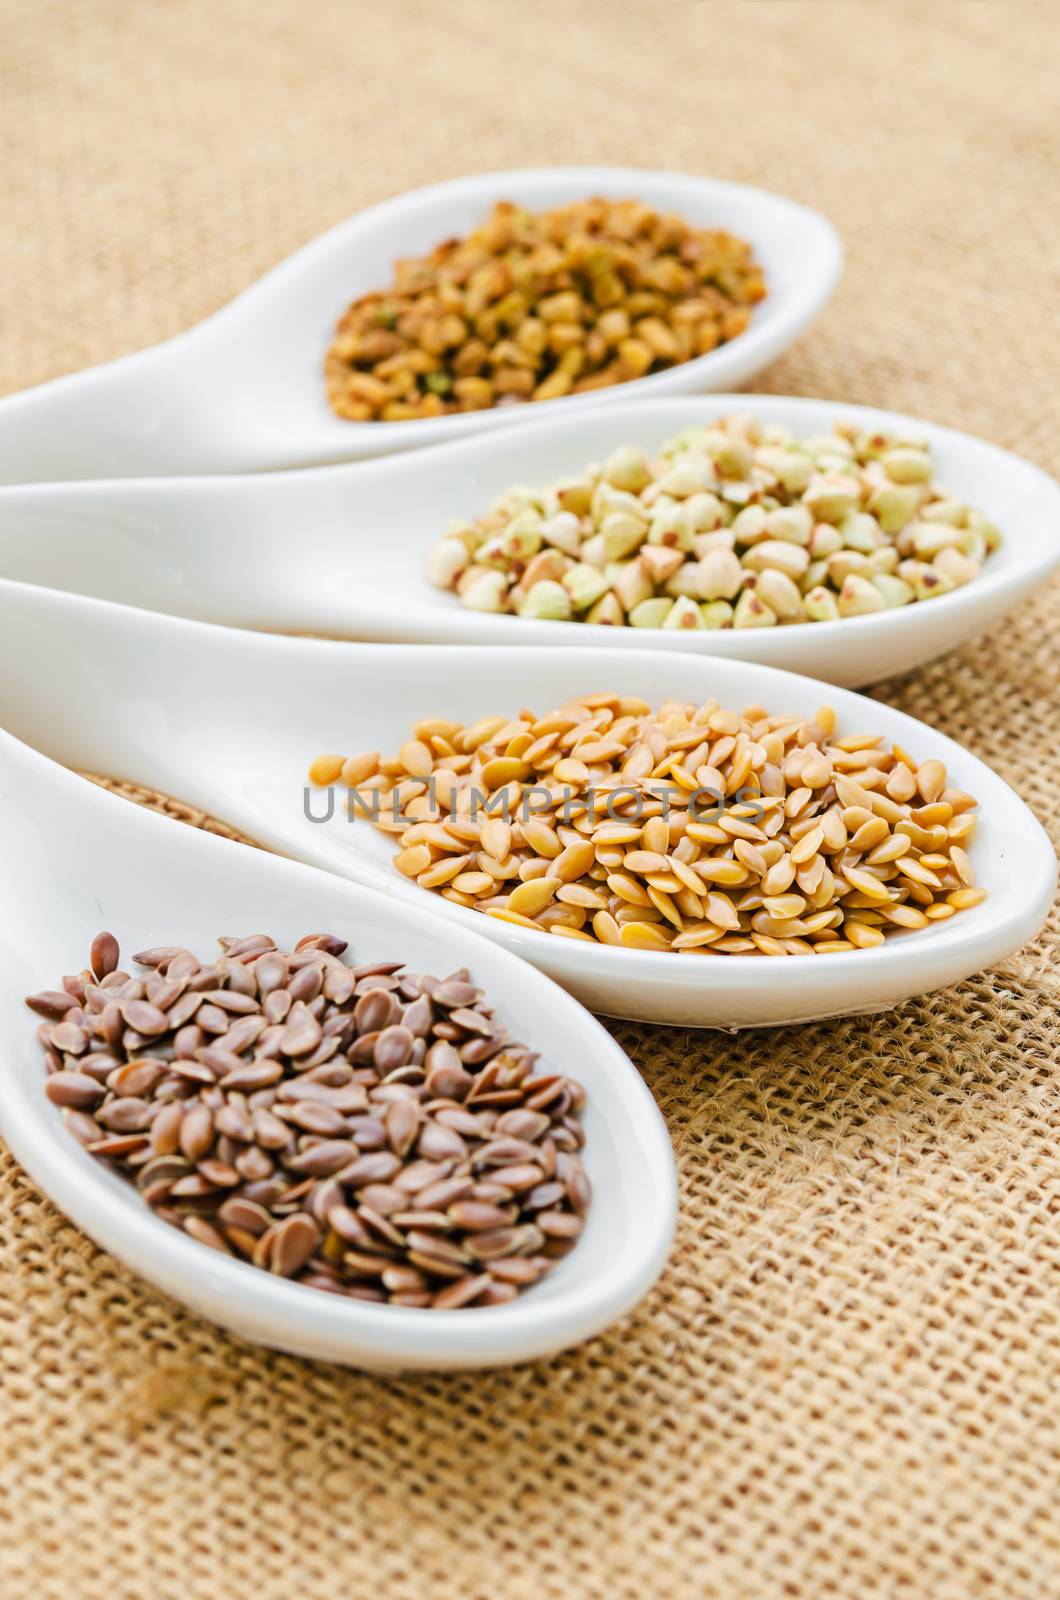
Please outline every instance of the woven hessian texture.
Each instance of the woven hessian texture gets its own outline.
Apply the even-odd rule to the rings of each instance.
[[[171,1305],[102,1255],[6,1161],[0,1186],[0,1585],[4,1600],[582,1600],[1036,1600],[1060,1593],[1060,1039],[1055,921],[1037,942],[996,970],[885,1016],[736,1038],[620,1025],[615,1030],[654,1090],[672,1133],[682,1176],[680,1236],[663,1280],[625,1324],[564,1358],[495,1374],[384,1380],[248,1348]],[[360,207],[407,187],[481,168],[570,161],[647,163],[755,182],[812,203],[835,218],[849,251],[845,282],[820,323],[760,380],[764,389],[882,404],[972,430],[1060,469],[1060,389],[1046,356],[1060,314],[1056,9],[1032,4],[757,0],[444,0],[365,5],[331,0],[0,1],[2,174],[0,389],[13,389],[163,339],[210,312],[303,241]],[[1056,836],[1060,828],[1060,712],[1055,588],[986,639],[877,692],[957,737],[1009,777]]]

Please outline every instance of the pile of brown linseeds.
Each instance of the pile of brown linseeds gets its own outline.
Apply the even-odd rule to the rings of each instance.
[[[342,316],[324,366],[329,403],[341,418],[358,421],[402,421],[549,399],[611,386],[695,359],[745,331],[752,308],[766,293],[761,270],[746,243],[724,232],[700,228],[637,201],[594,198],[534,214],[506,200],[496,204],[486,222],[467,236],[443,241],[426,257],[399,260],[391,287],[360,296]]]
[[[143,977],[120,970],[118,941],[103,932],[93,942],[88,970],[28,999],[47,1060],[46,1094],[64,1113],[69,1130],[94,1155],[118,1164],[161,1218],[202,1243],[308,1286],[366,1301],[440,1309],[502,1304],[539,1279],[577,1243],[590,1202],[591,1188],[581,1162],[583,1089],[569,1077],[536,1071],[536,1055],[510,1039],[464,968],[443,979],[405,972],[400,962],[349,967],[340,959],[346,942],[327,934],[308,935],[287,955],[266,935],[220,940],[221,957],[205,965],[183,947],[154,948],[133,957]]]

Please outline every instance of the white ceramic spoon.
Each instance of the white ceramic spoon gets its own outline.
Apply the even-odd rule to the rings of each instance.
[[[646,395],[735,388],[780,355],[821,311],[839,278],[843,251],[833,227],[816,212],[766,191],[690,175],[636,168],[562,167],[479,174],[409,192],[359,213],[298,251],[203,324],[151,349],[0,401],[0,482],[266,469],[354,459],[427,445],[515,424],[542,411],[574,417],[586,409]],[[746,332],[704,357],[629,384],[557,401],[402,423],[355,424],[335,418],[324,397],[323,360],[337,321],[353,298],[391,283],[395,259],[427,252],[445,238],[466,234],[484,219],[495,201],[508,198],[537,211],[594,195],[635,198],[700,225],[726,229],[751,244],[765,271],[768,292]]]
[[[67,765],[136,780],[201,806],[267,846],[386,891],[396,904],[433,909],[522,955],[598,1012],[664,1023],[728,1027],[783,1023],[880,1008],[960,979],[1017,949],[1041,923],[1055,888],[1056,862],[1047,838],[1022,801],[986,766],[945,737],[887,706],[759,665],[655,652],[522,651],[493,648],[376,646],[293,639],[223,629],[0,581],[0,725]],[[884,734],[922,759],[941,758],[956,784],[979,798],[982,818],[971,852],[978,879],[990,891],[987,902],[924,930],[891,938],[882,947],[833,955],[778,958],[684,956],[610,948],[524,930],[447,902],[398,874],[390,863],[396,846],[366,819],[347,821],[338,796],[331,821],[312,822],[303,810],[305,773],[312,758],[325,751],[397,750],[425,715],[470,721],[530,704],[542,713],[573,695],[606,690],[659,702],[670,696],[812,716],[825,697],[836,707],[843,730]],[[326,816],[326,797],[316,790],[312,812]]]
[[[200,1313],[253,1341],[300,1354],[377,1369],[485,1367],[544,1356],[596,1334],[635,1304],[655,1280],[668,1252],[675,1216],[675,1171],[668,1134],[649,1092],[625,1054],[588,1013],[523,961],[435,912],[150,814],[81,780],[0,732],[0,1021],[5,1039],[0,1133],[33,1179],[78,1226],[143,1277]],[[414,970],[442,973],[467,964],[515,1038],[532,1041],[547,1061],[579,1078],[587,1090],[585,1163],[594,1188],[594,1202],[579,1246],[540,1285],[504,1307],[447,1314],[359,1303],[296,1285],[205,1248],[157,1219],[130,1185],[86,1153],[62,1126],[61,1115],[45,1098],[43,1057],[24,997],[85,966],[90,941],[103,926],[116,934],[126,953],[160,942],[181,944],[209,957],[219,935],[268,931],[287,949],[305,932],[326,929],[348,939],[355,960],[402,959]]]
[[[886,412],[810,399],[727,395],[641,401],[564,418],[557,416],[427,452],[352,466],[261,476],[106,482],[0,488],[0,575],[164,612],[243,627],[371,640],[591,648],[661,648],[763,662],[853,687],[916,666],[986,628],[1041,585],[1060,562],[1060,484],[1027,461],[969,436]],[[424,579],[425,557],[451,517],[473,518],[512,482],[543,484],[577,471],[627,441],[653,449],[683,428],[747,409],[804,437],[829,431],[839,417],[923,436],[931,443],[940,483],[989,514],[1003,531],[1003,544],[972,583],[932,601],[858,618],[764,629],[683,632],[538,621],[472,612]]]

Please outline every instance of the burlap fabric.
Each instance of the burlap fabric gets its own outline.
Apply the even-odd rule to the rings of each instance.
[[[732,1038],[625,1026],[615,1029],[655,1091],[673,1135],[682,1177],[680,1236],[664,1279],[626,1324],[563,1359],[490,1375],[386,1381],[247,1348],[160,1299],[99,1253],[7,1163],[0,1188],[0,1589],[6,1600],[424,1600],[1039,1600],[1060,1594],[1060,1151],[1057,922],[1002,968],[882,1018]],[[23,1],[2,4],[0,127],[4,136],[0,388],[15,388],[162,339],[208,313],[291,249],[354,209],[405,187],[483,167],[582,160],[666,165],[762,183],[820,206],[836,220],[850,253],[845,283],[820,324],[761,380],[768,389],[887,404],[965,427],[1060,469],[1060,391],[1044,357],[1058,313],[1057,11],[1036,4],[590,0],[411,0],[372,7],[325,0]],[[1055,588],[986,640],[878,692],[957,737],[1006,773],[1054,832],[1060,825],[1060,717]]]

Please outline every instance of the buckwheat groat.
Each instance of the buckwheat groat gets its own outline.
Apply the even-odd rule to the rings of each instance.
[[[658,213],[640,201],[594,198],[535,214],[509,202],[499,202],[483,224],[465,238],[441,242],[428,256],[398,261],[392,285],[357,298],[342,317],[324,366],[328,398],[338,416],[355,421],[400,421],[557,398],[629,381],[708,353],[746,329],[752,308],[767,292],[749,246],[735,237]]]
[[[684,630],[767,627],[859,617],[934,598],[973,580],[1001,537],[988,518],[935,483],[930,452],[924,444],[838,422],[832,434],[802,439],[747,415],[685,431],[664,445],[656,458],[629,444],[578,475],[541,488],[513,485],[478,520],[453,524],[427,556],[428,581],[455,594],[471,609],[540,619]]]

